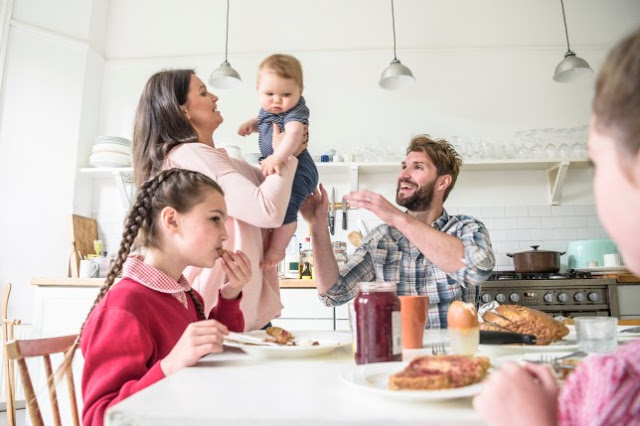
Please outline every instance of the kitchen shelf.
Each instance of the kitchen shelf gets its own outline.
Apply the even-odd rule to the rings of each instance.
[[[461,172],[498,171],[546,171],[549,188],[549,198],[551,206],[559,204],[560,197],[567,172],[569,168],[586,168],[591,167],[588,159],[577,159],[529,159],[525,160],[519,159],[475,160],[463,162]],[[350,162],[320,163],[316,164],[321,176],[348,176],[350,190],[358,190],[360,177],[375,174],[398,174],[401,169],[400,161],[392,162]],[[80,172],[98,176],[113,175],[124,205],[128,208],[133,190],[132,179],[133,167],[125,167],[123,168],[81,168]]]

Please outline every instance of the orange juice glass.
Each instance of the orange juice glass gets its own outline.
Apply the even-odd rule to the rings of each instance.
[[[427,322],[427,315],[429,307],[429,298],[425,295],[404,295],[399,297],[401,305],[402,344],[404,349],[416,349],[423,348],[423,337]]]

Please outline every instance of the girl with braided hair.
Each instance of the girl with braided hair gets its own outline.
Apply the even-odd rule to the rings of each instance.
[[[216,183],[200,173],[171,168],[160,173],[142,185],[127,216],[118,255],[79,333],[77,341],[65,360],[67,369],[79,342],[85,360],[82,378],[83,425],[102,425],[105,411],[110,406],[173,373],[185,367],[193,365],[204,355],[222,351],[223,336],[230,331],[243,331],[244,321],[240,305],[243,288],[250,276],[250,262],[244,253],[220,252],[227,235],[225,224],[227,212],[222,190]],[[219,258],[227,279],[219,291],[218,304],[205,316],[202,298],[190,285],[181,272],[189,265],[211,268]],[[135,239],[136,245],[147,249],[144,258],[129,255]],[[122,270],[122,279],[114,284],[116,277]]]
[[[288,157],[280,168],[280,173],[264,177],[259,168],[239,159],[231,158],[224,148],[216,147],[213,134],[223,120],[218,108],[218,97],[208,91],[202,80],[196,76],[193,70],[163,70],[151,76],[145,85],[137,107],[133,136],[133,161],[136,186],[162,170],[170,168],[181,168],[200,172],[217,182],[226,194],[225,198],[228,206],[227,229],[229,236],[226,245],[234,250],[242,250],[251,261],[252,276],[243,291],[242,310],[245,316],[245,331],[263,328],[280,315],[282,308],[276,266],[264,264],[264,253],[269,244],[272,229],[282,224],[290,197],[293,179],[298,163],[295,155]],[[214,268],[190,267],[183,273],[204,298],[206,313],[217,304],[218,291],[224,282],[224,271],[218,263]],[[276,146],[284,134],[274,124],[273,139]],[[300,153],[306,146],[306,137],[300,147]]]

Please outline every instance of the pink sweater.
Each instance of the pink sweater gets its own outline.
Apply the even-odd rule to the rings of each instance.
[[[218,183],[225,193],[228,216],[226,227],[229,237],[223,246],[231,250],[242,250],[251,260],[252,276],[250,281],[243,290],[241,308],[244,314],[246,331],[258,329],[281,314],[282,307],[277,272],[275,267],[262,271],[259,265],[263,258],[266,237],[269,229],[281,226],[289,200],[293,178],[298,160],[292,156],[281,170],[282,176],[274,174],[264,178],[259,169],[242,160],[230,158],[224,149],[215,149],[201,143],[185,143],[173,149],[169,154],[165,168],[181,168],[200,172],[208,176]],[[194,288],[198,290],[205,300],[205,311],[217,304],[218,290],[224,281],[224,274],[221,266],[219,262],[212,269],[188,267],[183,273]]]
[[[111,288],[91,314],[84,328],[81,341],[82,352],[85,359],[82,377],[83,410],[82,425],[102,425],[105,412],[107,408],[165,377],[159,362],[167,356],[185,330],[188,324],[197,320],[197,314],[191,298],[187,298],[189,306],[187,310],[173,294],[158,292],[128,278],[124,278]],[[220,298],[220,302],[212,311],[209,317],[225,324],[232,331],[242,331],[243,319],[239,301]]]
[[[593,426],[610,425],[628,426],[633,425],[640,425],[640,340],[637,339],[619,348],[615,353],[603,355],[593,355],[588,358],[570,375],[561,392],[559,403],[559,424],[563,426],[572,426],[589,425]]]

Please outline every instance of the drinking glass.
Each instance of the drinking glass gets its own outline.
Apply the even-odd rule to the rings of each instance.
[[[607,353],[615,351],[617,347],[617,327],[618,319],[614,317],[606,317],[595,316],[591,317],[578,317],[574,319],[579,349],[588,353]]]

